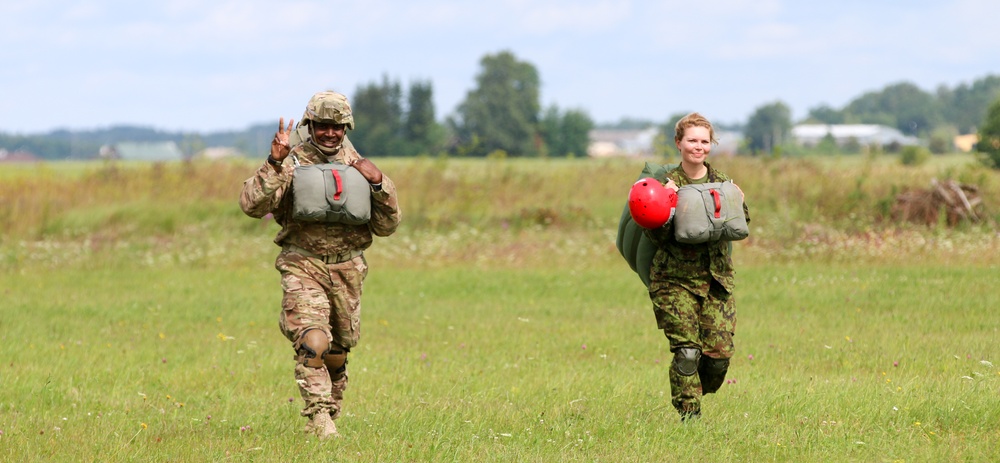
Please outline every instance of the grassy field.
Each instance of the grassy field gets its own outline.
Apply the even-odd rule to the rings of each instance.
[[[1000,264],[1000,234],[994,222],[955,229],[887,224],[882,212],[893,191],[926,185],[930,178],[955,178],[978,184],[988,205],[1000,204],[1000,175],[952,159],[915,169],[858,158],[833,160],[718,160],[747,192],[753,218],[751,239],[736,245],[739,318],[736,355],[724,388],[704,400],[704,420],[683,426],[669,404],[667,342],[658,331],[643,287],[614,249],[613,238],[625,191],[641,167],[628,162],[557,161],[375,160],[399,184],[405,225],[366,253],[372,269],[365,287],[362,344],[351,354],[345,416],[337,422],[345,438],[321,443],[302,435],[301,403],[292,376],[292,350],[277,330],[278,278],[273,268],[275,224],[243,217],[235,202],[240,183],[257,164],[220,163],[167,166],[66,164],[5,170],[0,184],[0,460],[5,461],[854,461],[998,461],[1000,453],[1000,313],[994,288]]]

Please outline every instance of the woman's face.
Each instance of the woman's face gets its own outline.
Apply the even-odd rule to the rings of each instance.
[[[675,143],[681,155],[682,162],[692,165],[700,165],[704,163],[712,148],[711,135],[708,128],[697,126],[685,128],[683,137]]]

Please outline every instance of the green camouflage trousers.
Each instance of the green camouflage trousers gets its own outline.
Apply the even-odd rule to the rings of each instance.
[[[736,322],[735,297],[713,280],[706,297],[699,296],[678,285],[666,285],[657,291],[650,293],[658,326],[668,337],[671,353],[681,348],[694,348],[701,351],[699,373],[688,376],[681,375],[672,363],[669,373],[673,405],[681,414],[700,412],[700,401],[703,394],[703,381],[706,387],[705,393],[715,392],[724,381],[725,369],[720,372],[704,366],[713,359],[730,359],[735,351],[733,340]]]
[[[363,255],[341,263],[327,264],[321,259],[306,257],[294,252],[282,251],[276,259],[275,266],[280,273],[283,292],[282,309],[279,319],[279,325],[282,333],[293,345],[297,361],[303,333],[313,329],[318,329],[326,333],[332,348],[346,352],[357,345],[360,335],[360,301],[363,283],[368,271],[367,263]],[[331,371],[325,366],[315,368],[297,362],[294,372],[296,381],[305,404],[301,414],[307,417],[319,412],[329,412],[334,419],[340,414],[341,404],[348,379],[346,368],[342,368],[338,371]]]

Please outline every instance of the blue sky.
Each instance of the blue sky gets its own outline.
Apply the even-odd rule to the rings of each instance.
[[[845,0],[821,2],[787,0],[645,1],[611,0],[498,0],[487,2],[436,0],[313,1],[201,0],[148,1],[86,0],[65,2],[35,0],[0,3],[0,133],[36,133],[58,128],[88,129],[127,124],[186,131],[241,130],[252,124],[300,116],[306,101],[313,92],[332,88],[352,96],[358,86],[390,77],[406,86],[415,79],[432,82],[438,119],[450,115],[473,87],[482,56],[506,49],[538,68],[542,81],[542,105],[586,110],[596,122],[613,122],[625,117],[663,121],[676,112],[697,110],[719,123],[743,123],[759,106],[781,100],[791,107],[796,120],[821,103],[840,108],[857,96],[905,80],[931,92],[942,84],[950,87],[1000,72],[1000,3],[994,0],[918,1]]]

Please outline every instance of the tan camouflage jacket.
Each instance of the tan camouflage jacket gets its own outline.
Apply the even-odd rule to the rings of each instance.
[[[241,209],[249,216],[259,218],[271,213],[281,228],[274,240],[277,245],[292,244],[318,255],[329,255],[367,249],[373,241],[373,236],[388,236],[396,230],[401,218],[395,185],[389,177],[383,173],[381,190],[372,189],[372,201],[371,220],[368,224],[356,225],[296,221],[291,219],[292,196],[291,185],[293,169],[291,158],[295,155],[302,165],[320,164],[334,161],[348,164],[361,157],[345,135],[342,147],[334,156],[328,157],[308,142],[301,143],[292,149],[279,173],[265,162],[254,175],[244,182],[240,198]]]
[[[653,292],[667,285],[677,284],[697,295],[706,296],[713,278],[728,292],[732,293],[735,287],[735,276],[730,250],[731,242],[722,241],[694,244],[681,243],[675,239],[673,220],[656,230],[646,230],[647,234],[657,247],[657,251],[654,256],[651,270],[649,291]],[[667,178],[673,179],[679,187],[692,183],[679,165],[676,168],[666,171],[664,178],[657,179],[665,183]],[[708,182],[721,182],[731,180],[727,175],[713,168],[707,162],[708,172]],[[743,207],[748,223],[750,219],[748,207],[744,202]]]

